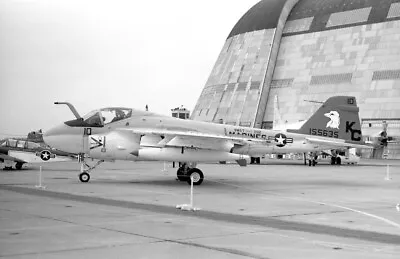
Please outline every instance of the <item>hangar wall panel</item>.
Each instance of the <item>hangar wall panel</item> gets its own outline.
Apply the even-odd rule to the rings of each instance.
[[[283,80],[294,79],[288,87],[271,87],[271,92],[267,104],[267,111],[264,116],[264,121],[273,121],[273,96],[278,95],[280,110],[285,120],[292,122],[307,119],[310,115],[310,111],[316,110],[319,105],[303,101],[308,100],[325,101],[328,97],[339,94],[352,95],[357,97],[360,108],[360,118],[400,118],[400,20],[387,22],[364,25],[282,37],[278,59],[273,78],[273,82],[279,82]]]
[[[192,113],[192,119],[206,121],[218,122],[222,118],[225,123],[237,125],[250,125],[254,120],[255,115],[263,81],[271,49],[271,44],[273,39],[274,29],[266,29],[233,36],[226,41],[210,75],[203,91]]]

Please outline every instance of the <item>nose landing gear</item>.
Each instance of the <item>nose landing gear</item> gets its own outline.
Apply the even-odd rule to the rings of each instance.
[[[81,164],[81,172],[79,175],[79,180],[84,183],[89,182],[90,178],[90,174],[89,173],[93,170],[99,165],[105,161],[103,160],[101,160],[97,161],[95,165],[93,166],[88,165],[84,160],[84,154],[80,154],[78,157],[78,159]],[[86,166],[86,170],[85,168]]]

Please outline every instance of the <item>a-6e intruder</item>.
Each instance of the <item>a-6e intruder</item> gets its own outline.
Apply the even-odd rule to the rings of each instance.
[[[185,120],[129,108],[115,107],[94,110],[82,118],[70,103],[60,102],[55,104],[67,104],[77,119],[65,122],[45,132],[44,141],[49,145],[63,151],[79,154],[81,165],[81,172],[78,178],[83,182],[88,182],[90,178],[89,172],[102,161],[127,160],[137,161],[141,160],[180,161],[182,165],[177,172],[178,179],[190,182],[190,176],[196,185],[202,184],[204,176],[202,171],[195,167],[197,162],[237,161],[241,165],[245,165],[247,156],[260,156],[271,153],[312,152],[341,148],[369,148],[362,140],[362,136],[357,106],[355,97],[343,96],[330,97],[299,130],[280,131],[236,126],[189,120]],[[84,162],[86,156],[100,161],[94,166],[90,167]],[[310,161],[315,166],[315,161],[313,157]]]

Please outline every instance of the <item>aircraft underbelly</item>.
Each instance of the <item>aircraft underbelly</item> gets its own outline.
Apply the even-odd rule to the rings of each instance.
[[[272,145],[268,146],[256,146],[256,145],[249,148],[248,153],[249,155],[253,156],[269,154],[276,153],[299,153],[315,151],[322,150],[323,147],[318,145],[311,144],[306,142],[299,141],[297,142],[283,145],[283,146]]]
[[[139,160],[154,160],[169,161],[192,162],[202,162],[225,161],[232,161],[242,159],[245,157],[243,155],[230,153],[228,152],[212,150],[197,149],[185,148],[178,148],[170,147],[160,148],[144,147],[139,150]]]

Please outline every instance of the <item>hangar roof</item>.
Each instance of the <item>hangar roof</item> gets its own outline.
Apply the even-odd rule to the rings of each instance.
[[[314,20],[309,32],[314,31],[320,31],[326,29],[325,26],[329,18],[332,13],[342,12],[361,8],[372,7],[368,20],[364,24],[376,23],[385,21],[391,4],[393,3],[400,2],[400,0],[300,0],[293,8],[288,18],[288,21],[310,17],[314,17]],[[258,30],[276,28],[280,14],[285,4],[289,0],[262,0],[247,11],[240,19],[233,28],[228,37],[229,38],[236,35]]]

